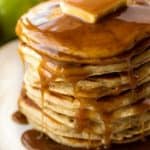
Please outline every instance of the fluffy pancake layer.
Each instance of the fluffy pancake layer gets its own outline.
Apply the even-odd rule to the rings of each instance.
[[[59,57],[64,54],[79,58],[79,59],[99,59],[112,57],[120,54],[128,50],[138,41],[142,40],[150,34],[150,28],[149,24],[144,22],[138,23],[130,21],[126,21],[126,18],[121,17],[117,16],[111,16],[96,24],[87,24],[80,21],[74,18],[67,16],[62,13],[58,2],[53,2],[49,3],[44,3],[38,6],[33,9],[27,14],[18,22],[17,32],[20,37],[22,41],[26,43],[32,47],[34,44],[34,48],[37,49],[44,50],[44,52],[49,54],[52,57]],[[132,9],[131,7],[131,12],[127,15],[133,15]]]
[[[26,115],[30,123],[37,129],[45,133],[54,140],[62,144],[74,147],[90,148],[102,146],[107,146],[112,143],[120,143],[131,142],[145,136],[150,134],[150,105],[149,101],[150,95],[150,24],[143,22],[139,23],[126,21],[118,18],[118,15],[110,16],[93,25],[84,23],[81,21],[63,14],[57,1],[52,1],[41,4],[33,9],[19,20],[17,28],[17,32],[21,40],[19,47],[19,52],[25,66],[25,72],[23,89],[19,101],[19,110]],[[122,12],[126,13],[127,9]],[[132,13],[132,5],[131,10]]]
[[[90,125],[87,129],[86,127],[82,132],[79,132],[76,128],[76,121],[75,117],[77,112],[78,114],[78,109],[70,109],[70,111],[66,108],[61,106],[58,110],[62,113],[57,112],[57,109],[58,105],[54,106],[52,110],[52,108],[50,103],[45,103],[44,113],[44,117],[43,119],[43,114],[41,109],[34,101],[32,96],[32,100],[28,98],[27,99],[23,98],[20,99],[20,108],[24,114],[28,117],[29,121],[37,128],[49,135],[53,134],[55,135],[54,137],[60,136],[59,137],[59,138],[64,137],[62,138],[68,139],[68,141],[67,145],[71,146],[72,142],[71,141],[72,138],[77,143],[72,146],[75,147],[96,147],[105,143],[107,141],[104,141],[105,127],[104,123],[97,113],[92,110],[86,113],[87,116],[90,121]],[[147,101],[141,101],[138,103],[136,103],[129,107],[124,107],[113,112],[112,117],[113,115],[113,120],[111,124],[109,124],[113,130],[112,134],[111,135],[111,139],[113,143],[120,143],[131,142],[135,139],[140,138],[142,134],[149,132],[150,126],[150,119],[149,114],[150,116],[149,108],[142,105]],[[68,111],[67,114],[71,111],[75,115],[71,116],[67,115],[63,113],[63,111]],[[67,143],[62,140],[63,141],[58,141],[59,142],[65,144]],[[56,98],[51,98],[52,101],[55,101]],[[58,140],[53,137],[51,137],[56,141]],[[95,117],[98,116],[94,120],[93,116]],[[141,109],[141,112],[138,111]],[[96,144],[91,144],[91,143],[95,143]],[[62,100],[61,98],[60,101]]]

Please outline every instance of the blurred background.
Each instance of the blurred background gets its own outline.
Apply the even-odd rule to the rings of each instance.
[[[4,44],[6,42],[16,37],[15,33],[15,29],[16,23],[19,17],[25,12],[33,6],[38,3],[44,0],[0,0],[0,45]]]

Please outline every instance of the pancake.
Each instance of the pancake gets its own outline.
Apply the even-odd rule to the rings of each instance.
[[[99,20],[94,24],[89,24],[77,18],[64,14],[61,9],[59,1],[48,1],[40,4],[21,17],[18,22],[16,30],[20,40],[19,49],[19,53],[23,61],[25,72],[22,90],[18,103],[19,109],[27,118],[34,128],[44,133],[58,143],[73,147],[88,149],[92,148],[107,147],[114,143],[127,143],[135,141],[150,134],[150,67],[150,24],[148,12],[150,12],[150,6],[133,5],[112,14],[107,15]],[[120,7],[126,1],[122,0],[114,4],[112,8]],[[144,16],[139,20],[138,13]],[[107,14],[109,10],[105,9]]]
[[[38,68],[38,67],[42,62],[42,60],[44,61],[43,69],[47,70],[51,73],[58,74],[60,73],[65,75],[63,76],[67,76],[67,79],[69,76],[73,77],[73,76],[77,77],[81,77],[79,79],[85,78],[89,76],[98,75],[108,74],[114,72],[122,72],[126,71],[131,67],[137,68],[138,67],[141,65],[146,63],[149,62],[150,58],[149,59],[150,53],[150,49],[145,49],[145,51],[139,55],[136,56],[131,59],[131,62],[129,58],[126,58],[126,61],[121,62],[123,61],[116,63],[117,62],[100,65],[77,65],[73,63],[69,64],[64,64],[63,62],[53,61],[51,59],[47,61],[47,59],[42,59],[40,54],[34,51],[32,50],[34,49],[28,48],[26,47],[21,45],[20,50],[22,57],[25,57],[27,63],[34,65],[34,67]],[[63,70],[65,71],[62,71]]]
[[[147,23],[143,23],[129,22],[122,20],[124,19],[119,19],[115,17],[111,17],[107,19],[105,19],[99,23],[90,25],[82,22],[74,18],[65,15],[61,12],[57,14],[50,13],[53,12],[60,6],[57,1],[54,5],[53,1],[52,3],[44,3],[32,10],[26,15],[18,22],[17,31],[18,34],[24,43],[28,43],[32,48],[33,44],[35,49],[41,49],[45,51],[45,53],[49,53],[51,56],[59,54],[59,51],[69,55],[85,59],[96,59],[107,58],[115,56],[120,54],[129,49],[139,41],[149,36],[150,30],[150,25]],[[26,26],[22,25],[22,22],[26,22]],[[44,43],[44,45],[40,44],[40,47],[38,43]],[[41,34],[45,32],[49,34]],[[132,15],[133,11],[132,13],[127,15]],[[42,16],[42,18],[39,17]]]
[[[91,77],[85,80],[81,80],[77,83],[76,84],[75,90],[74,91],[74,87],[71,82],[66,82],[62,79],[59,79],[50,83],[49,84],[49,90],[55,92],[60,93],[64,95],[67,95],[74,96],[76,92],[78,97],[89,97],[94,98],[101,97],[109,95],[115,95],[132,88],[130,80],[131,80],[130,76],[127,74],[114,74],[110,76],[108,75],[101,76]],[[139,68],[135,71],[136,77],[138,77],[135,82],[137,82],[137,86],[139,86],[150,81],[150,69],[149,71],[150,64],[148,63]],[[38,70],[36,70],[32,67],[27,70],[25,75],[24,82],[28,85],[39,88],[41,86],[40,83],[40,78],[38,74]],[[89,91],[91,91],[93,92],[89,94]],[[134,82],[132,85],[134,86]],[[34,75],[33,73],[34,71]]]
[[[149,93],[149,84],[146,84],[140,87],[135,90],[135,93],[138,93],[136,97],[136,98],[133,99],[133,93],[130,91],[128,91],[119,95],[119,96],[108,97],[99,99],[97,102],[95,102],[103,111],[110,112],[115,110],[121,107],[125,106],[129,106],[129,105],[137,102],[142,99],[146,97],[148,98],[150,96]],[[45,104],[47,104],[53,106],[54,110],[56,107],[56,111],[59,111],[59,113],[63,113],[63,109],[66,116],[67,114],[72,116],[72,114],[77,114],[74,112],[80,108],[80,99],[76,99],[69,96],[62,95],[58,93],[54,93],[47,91],[46,90],[44,94]],[[35,101],[35,103],[39,106],[41,106],[41,94],[40,89],[37,89],[30,86],[25,86],[26,89],[28,97]],[[86,99],[81,101],[85,103],[85,108],[93,111],[94,107],[92,104],[93,102],[94,104],[94,100],[92,100],[89,103],[90,99]],[[73,109],[72,112],[71,114],[71,109]],[[88,101],[87,103],[85,102]],[[60,112],[59,110],[60,108]],[[66,109],[66,113],[65,111]],[[67,111],[68,109],[68,113]]]
[[[113,122],[114,129],[113,133],[115,134],[113,135],[112,136],[114,141],[119,143],[123,138],[127,138],[131,140],[133,140],[131,134],[132,132],[134,138],[138,136],[141,132],[142,131],[146,132],[149,130],[150,126],[150,121],[149,114],[150,112],[146,110],[141,114],[139,114],[143,117],[138,116],[137,118],[137,113],[136,111],[139,105],[137,104],[129,108],[124,108],[124,110],[120,110],[116,111],[113,115],[119,120]],[[102,140],[100,134],[101,134],[99,129],[99,135],[98,133],[94,133],[93,134],[94,129],[92,130],[90,129],[91,132],[89,136],[87,131],[86,130],[82,132],[82,137],[81,135],[78,137],[79,132],[75,133],[72,132],[77,130],[70,129],[70,131],[69,128],[73,128],[67,126],[65,130],[65,128],[66,124],[63,125],[60,120],[64,119],[63,118],[61,115],[60,118],[54,117],[54,113],[48,113],[50,114],[44,116],[47,117],[44,119],[46,122],[44,129],[46,133],[52,132],[52,133],[61,137],[61,136],[68,138],[73,138],[77,141],[80,142],[76,145],[72,145],[75,147],[83,147],[81,146],[82,142],[81,143],[82,139],[84,142],[84,139],[87,143],[86,147],[92,147],[94,146],[90,145],[88,139],[90,135],[90,143],[97,142],[95,141]],[[40,113],[39,108],[39,107],[34,104],[31,105],[32,102],[29,100],[25,100],[21,99],[20,102],[20,108],[22,108],[22,112],[26,113],[27,110],[29,115],[31,111],[32,113],[30,114],[37,114],[35,115],[32,115],[32,119],[29,117],[31,120],[34,120],[34,122],[41,122],[40,120],[42,115],[37,115],[39,113]],[[141,122],[140,118],[141,120],[142,118],[142,122],[145,122],[145,127],[140,127],[141,123],[140,124],[137,122]],[[121,119],[119,119],[117,114],[120,114],[121,111],[123,114]],[[124,116],[125,109],[128,109],[126,110],[128,115],[126,115]],[[33,123],[36,128],[38,127],[37,123]],[[43,130],[43,125],[39,125],[41,126],[41,129],[39,130]],[[46,128],[45,130],[46,127],[51,130],[48,132]],[[53,119],[49,117],[53,115]],[[116,124],[119,125],[119,129],[118,126],[116,128]],[[32,110],[31,107],[31,106],[33,106]],[[132,120],[132,125],[131,122],[131,118]],[[99,145],[100,143],[101,142],[97,143]],[[102,131],[103,131],[102,127],[101,130]],[[98,136],[96,139],[96,135]],[[63,122],[66,123],[66,121]],[[50,126],[50,128],[47,127]],[[124,140],[123,140],[124,142],[126,141]],[[80,146],[77,145],[80,144]],[[96,126],[91,126],[94,127]],[[134,131],[133,129],[134,126]]]

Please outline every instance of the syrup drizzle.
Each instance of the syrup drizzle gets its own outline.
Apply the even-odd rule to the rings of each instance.
[[[23,124],[24,125],[28,124],[28,121],[26,117],[25,118],[25,114],[24,116],[20,111],[15,111],[17,112],[13,113],[12,118],[13,121],[19,124]]]

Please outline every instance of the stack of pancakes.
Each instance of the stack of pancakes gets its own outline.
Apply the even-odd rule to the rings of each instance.
[[[150,134],[150,43],[150,23],[148,18],[141,18],[142,20],[136,18],[135,10],[141,14],[150,11],[150,6],[131,6],[114,14],[108,16],[93,24],[89,24],[68,15],[63,14],[58,1],[52,1],[43,3],[32,9],[18,21],[17,29],[17,33],[20,38],[19,53],[24,63],[25,69],[24,83],[19,101],[19,109],[28,119],[34,128],[46,134],[55,141],[72,147],[91,148],[102,146],[107,146],[112,143],[123,143],[135,141]]]

